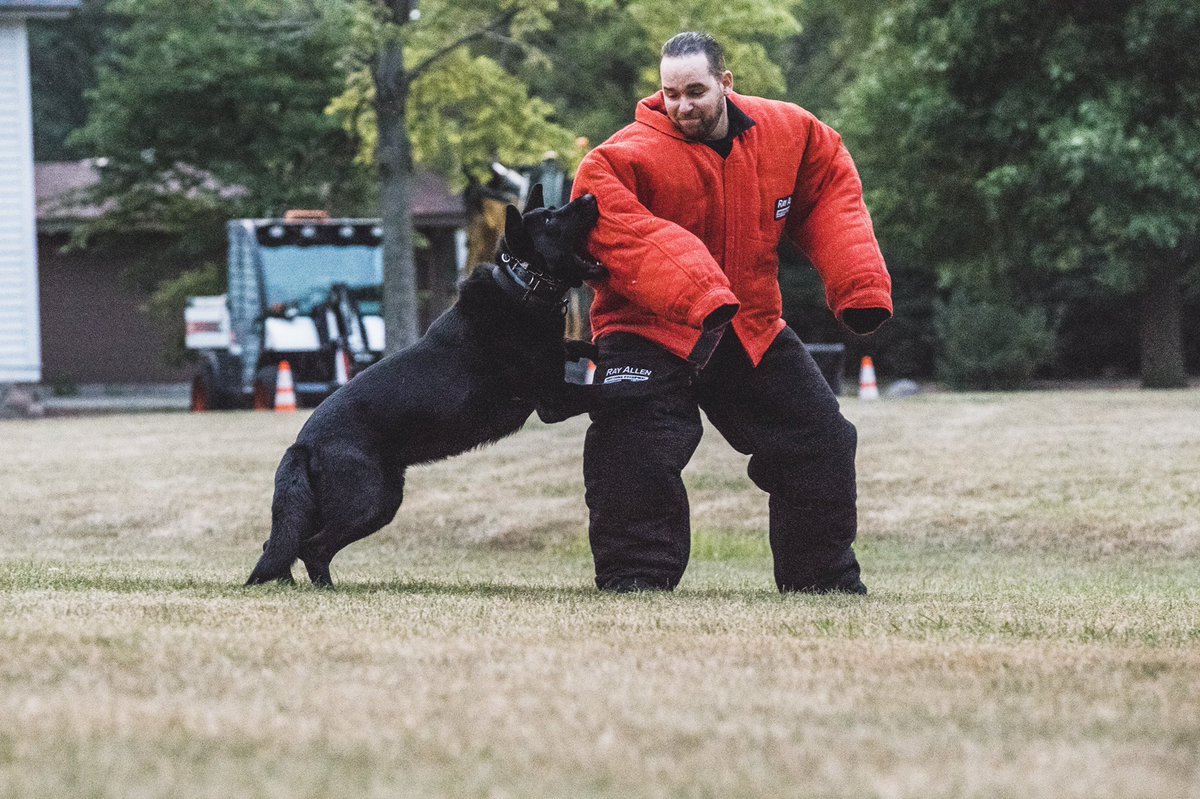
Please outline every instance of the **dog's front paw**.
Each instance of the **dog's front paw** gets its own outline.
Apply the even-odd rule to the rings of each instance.
[[[553,424],[561,422],[571,418],[579,412],[572,413],[563,408],[556,408],[541,404],[536,407],[536,412],[540,420],[546,424]]]
[[[540,397],[534,406],[538,416],[544,423],[551,424],[563,421],[594,409],[596,386],[567,383],[560,383]]]
[[[599,355],[598,348],[590,341],[570,339],[564,339],[563,344],[565,359],[567,361],[574,361],[582,359],[588,359],[595,362],[599,359]]]

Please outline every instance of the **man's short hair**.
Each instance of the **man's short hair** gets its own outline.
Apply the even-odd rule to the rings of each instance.
[[[670,38],[663,46],[661,52],[661,58],[685,56],[703,52],[707,59],[710,71],[715,77],[720,78],[726,70],[725,58],[723,49],[712,35],[701,32],[681,32]]]

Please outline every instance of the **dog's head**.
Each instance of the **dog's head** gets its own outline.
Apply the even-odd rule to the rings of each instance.
[[[541,185],[533,186],[523,215],[512,205],[507,206],[504,238],[500,248],[502,262],[506,255],[521,263],[541,286],[535,286],[532,295],[548,300],[555,293],[560,300],[567,288],[580,286],[584,280],[600,279],[607,274],[605,268],[588,256],[586,246],[589,235],[599,219],[598,205],[593,195],[584,195],[560,208],[544,208]]]

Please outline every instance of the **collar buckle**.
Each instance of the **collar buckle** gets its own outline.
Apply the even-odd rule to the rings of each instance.
[[[523,304],[544,305],[548,306],[559,305],[565,314],[568,300],[566,296],[567,286],[552,278],[536,270],[527,262],[520,259],[508,252],[500,252],[500,261],[507,275],[522,292],[520,300]],[[549,297],[539,293],[543,288],[547,288],[559,297]]]

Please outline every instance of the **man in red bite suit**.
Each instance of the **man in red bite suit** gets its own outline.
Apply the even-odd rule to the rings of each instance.
[[[891,283],[864,204],[859,176],[839,134],[796,105],[736,94],[719,44],[709,35],[689,32],[673,36],[662,48],[660,91],[638,103],[635,120],[585,157],[574,182],[574,195],[595,194],[602,216],[590,239],[590,251],[609,268],[609,279],[596,283],[591,320],[599,353],[596,383],[642,383],[644,399],[594,411],[585,444],[584,473],[597,587],[608,591],[672,590],[682,577],[690,552],[689,507],[681,473],[702,437],[699,408],[735,449],[750,456],[748,475],[769,497],[769,537],[780,591],[867,593],[852,546],[856,534],[855,429],[839,412],[837,401],[805,347],[781,317],[777,246],[785,236],[807,254],[823,278],[828,305],[841,322],[857,334],[871,333],[892,314]]]

